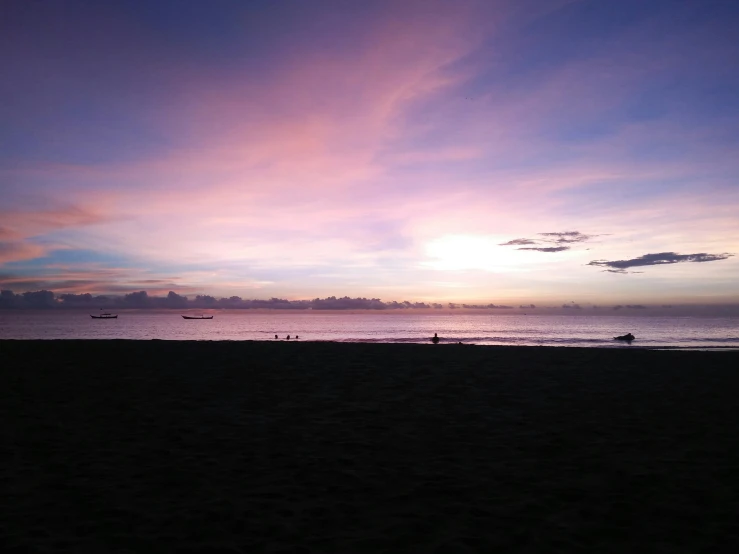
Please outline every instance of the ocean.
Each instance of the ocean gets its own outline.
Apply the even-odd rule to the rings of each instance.
[[[178,312],[119,312],[119,319],[103,320],[92,319],[87,312],[57,310],[42,312],[0,311],[0,339],[73,339],[188,340],[232,341],[243,340],[286,340],[287,335],[309,341],[375,342],[390,343],[426,343],[436,332],[443,343],[458,343],[485,345],[551,346],[638,348],[698,348],[702,349],[739,348],[739,318],[673,317],[495,315],[460,313],[454,314],[277,312],[271,313],[233,310],[212,312],[213,320],[184,320]],[[637,337],[630,345],[614,341],[612,337],[629,332]]]

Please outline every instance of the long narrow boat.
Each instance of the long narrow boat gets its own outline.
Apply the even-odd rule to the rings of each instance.
[[[102,314],[95,316],[97,315],[90,315],[91,318],[96,319],[117,319],[118,315],[117,314],[103,313]]]
[[[213,316],[188,316],[182,315],[183,319],[201,320],[202,319],[213,319]]]

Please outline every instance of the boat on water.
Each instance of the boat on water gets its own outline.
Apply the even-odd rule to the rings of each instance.
[[[197,316],[188,316],[182,315],[183,320],[184,319],[188,319],[197,320],[206,319],[208,320],[213,319],[213,316],[203,316],[205,315]]]
[[[94,319],[117,319],[118,315],[116,314],[106,313],[102,313],[99,315],[92,315],[91,313],[90,317]]]

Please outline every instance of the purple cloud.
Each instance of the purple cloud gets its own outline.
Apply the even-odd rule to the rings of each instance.
[[[536,244],[536,241],[535,241],[531,239],[522,238],[520,239],[514,239],[505,243],[498,244],[501,246],[505,246],[526,245],[531,245]]]
[[[610,268],[604,271],[615,273],[628,273],[627,268],[657,265],[667,265],[690,262],[699,263],[724,260],[734,255],[729,253],[715,254],[700,253],[683,255],[672,252],[646,254],[632,259],[611,261],[603,260],[595,260],[588,263],[587,265]]]
[[[560,246],[558,247],[531,247],[519,248],[516,250],[526,250],[543,252],[547,252],[549,253],[565,251],[571,248],[568,246]]]
[[[549,242],[553,242],[561,244],[566,243],[575,243],[584,242],[601,235],[589,235],[581,233],[577,231],[570,231],[566,232],[560,232],[538,233],[541,236],[547,237],[543,241]]]
[[[540,238],[517,238],[501,244],[499,246],[527,246],[516,250],[527,250],[548,253],[554,253],[564,251],[570,249],[570,244],[582,243],[600,235],[590,235],[582,233],[578,231],[568,231],[564,232],[546,232],[537,234]]]

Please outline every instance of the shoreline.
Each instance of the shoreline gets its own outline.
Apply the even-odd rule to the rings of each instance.
[[[739,354],[619,348],[528,347],[446,348],[431,345],[280,341],[138,341],[120,340],[1,341],[0,379],[0,495],[0,545],[21,552],[303,553],[450,552],[551,552],[716,551],[738,540],[739,444],[735,436],[739,423]]]
[[[438,344],[429,344],[431,340],[417,341],[372,340],[364,339],[355,340],[305,339],[286,339],[282,337],[276,339],[261,340],[247,339],[161,339],[157,338],[145,339],[113,338],[86,338],[64,339],[57,338],[43,339],[24,339],[6,338],[0,339],[0,345],[5,342],[22,343],[39,343],[43,344],[57,342],[62,343],[66,342],[77,343],[91,342],[96,343],[115,342],[147,343],[151,342],[180,343],[227,343],[264,344],[287,343],[312,344],[345,344],[368,345],[402,345],[425,346],[438,348],[462,346],[495,349],[543,349],[598,350],[610,351],[617,350],[680,351],[714,351],[739,352],[739,346],[660,346],[626,345],[619,343],[600,344],[591,346],[571,345],[523,345],[501,344],[482,344],[467,342],[442,342]]]

